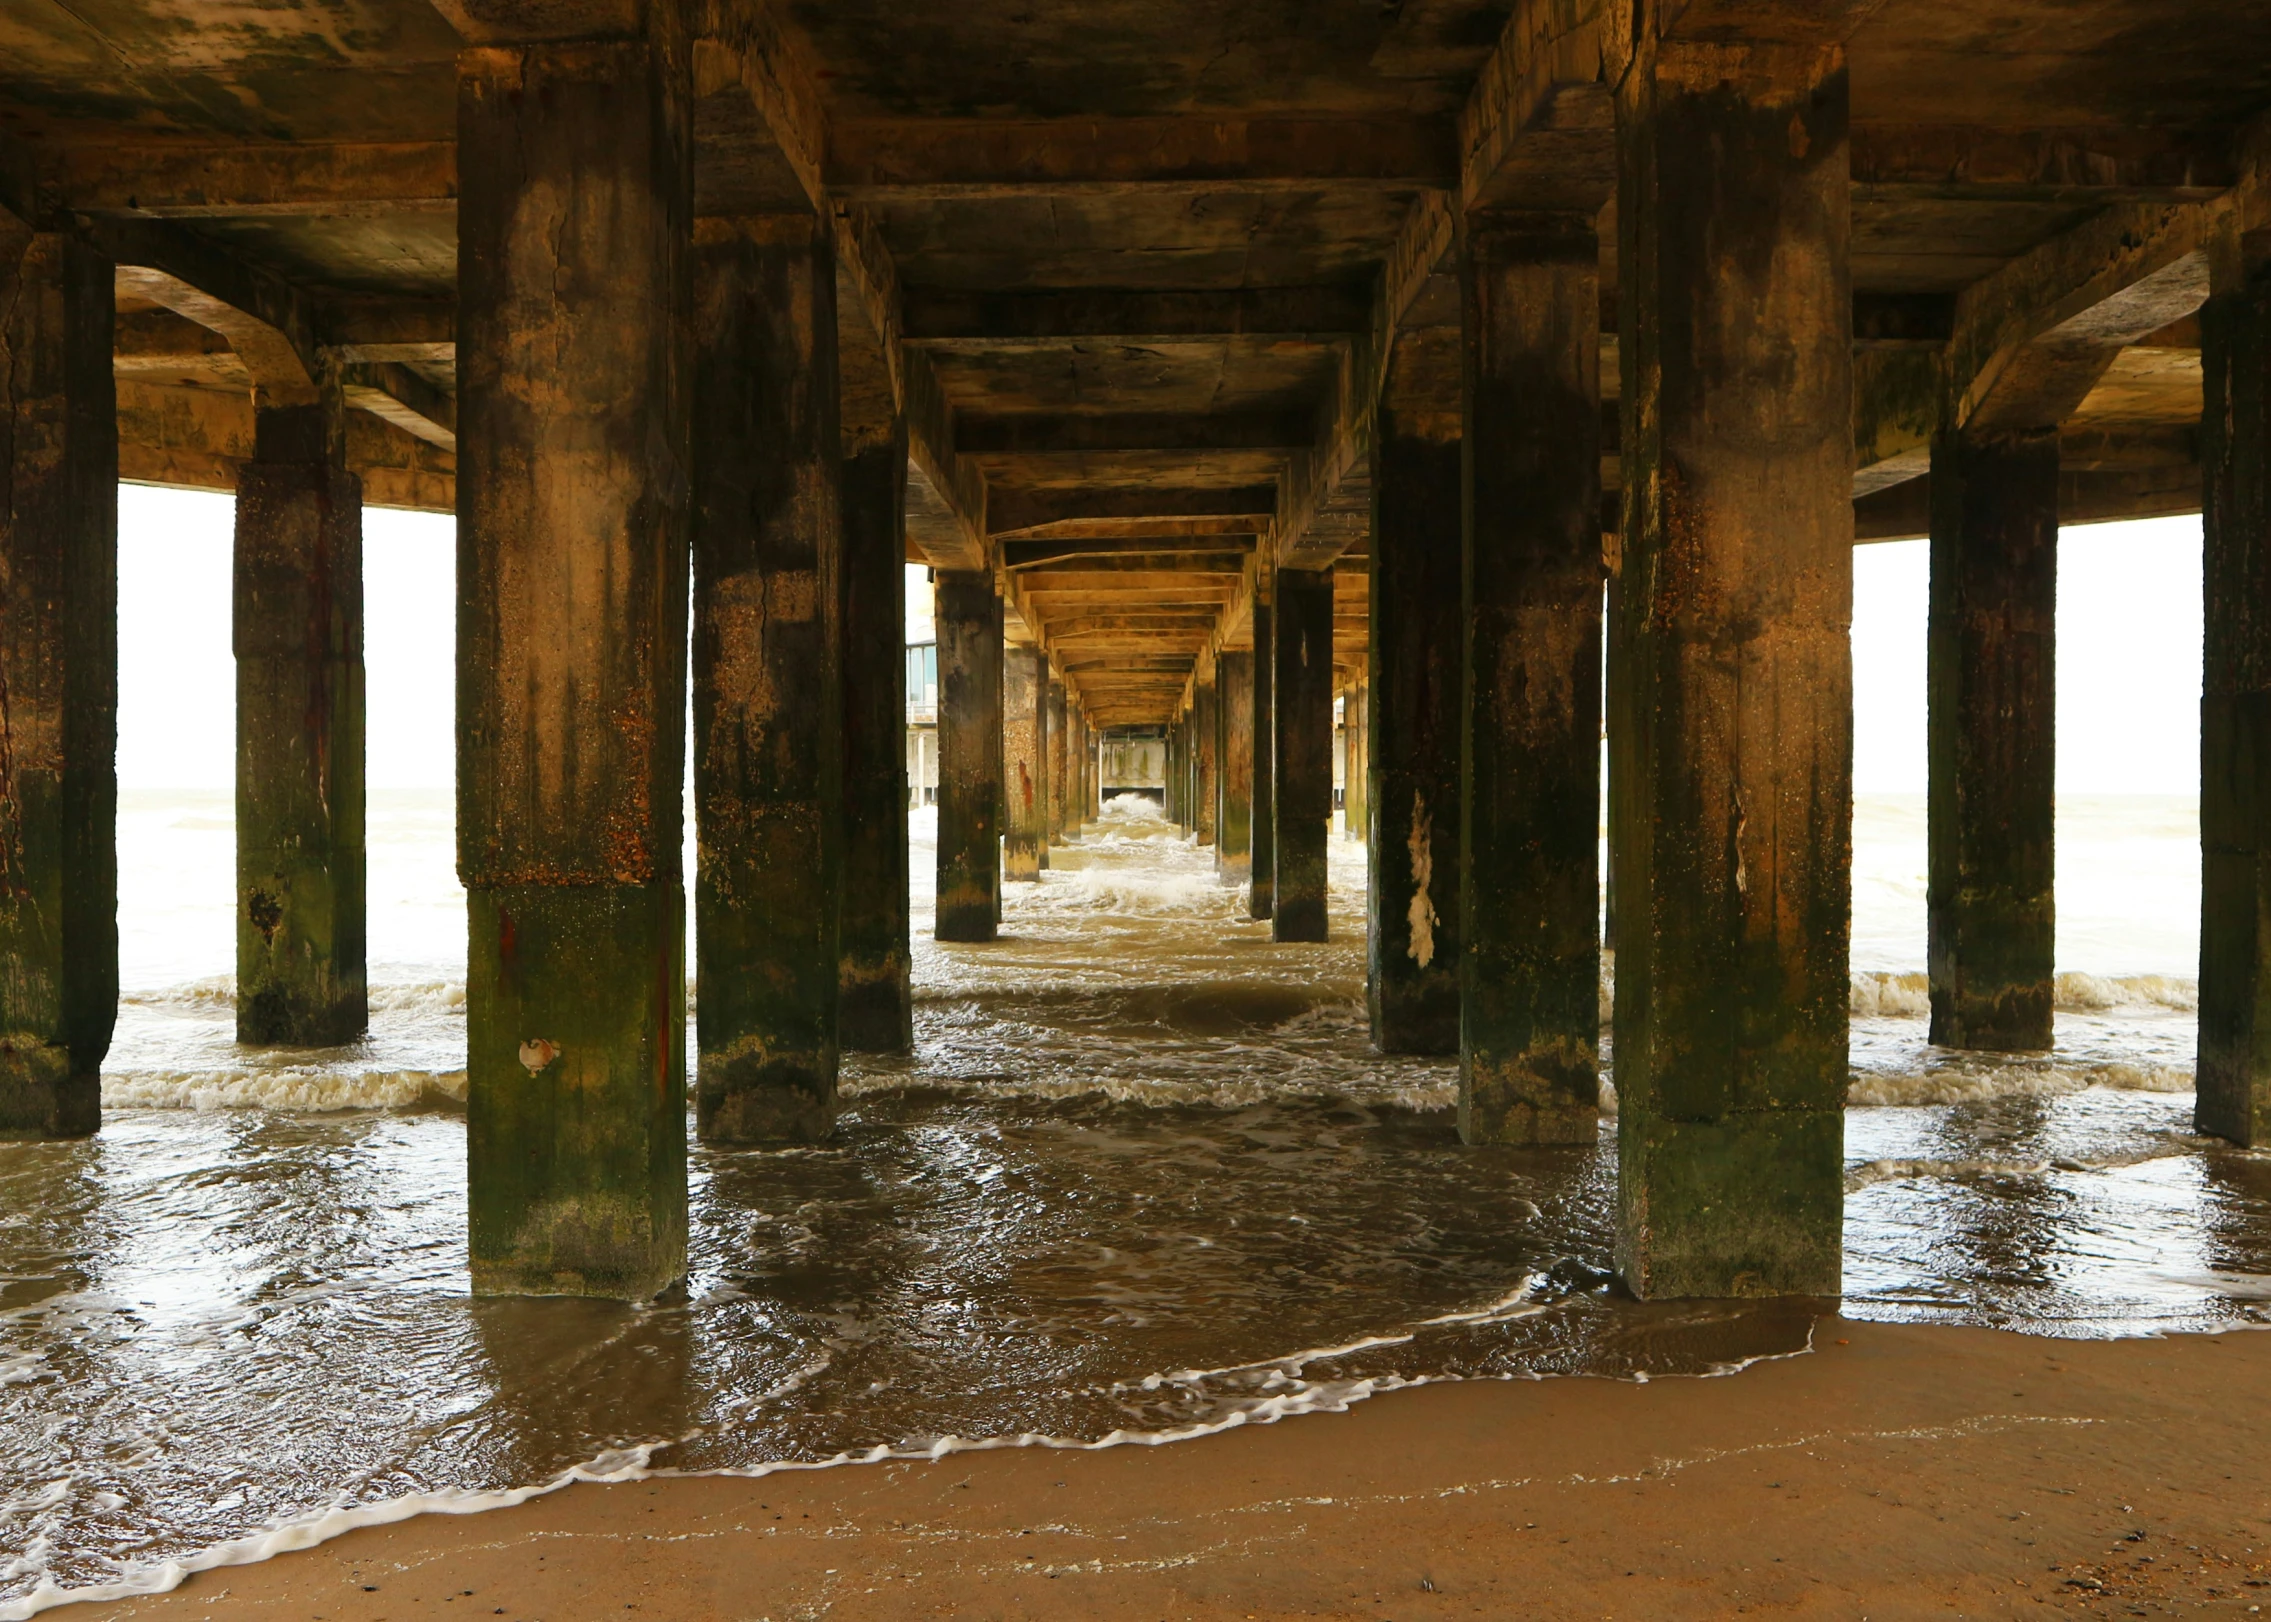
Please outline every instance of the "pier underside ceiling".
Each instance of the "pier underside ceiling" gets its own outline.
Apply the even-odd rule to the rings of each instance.
[[[1251,646],[1254,598],[1278,567],[1334,568],[1335,663],[1353,676],[1363,664],[1372,418],[1388,368],[1453,418],[1461,409],[1459,258],[1464,219],[1486,209],[1596,215],[1601,248],[1604,532],[1619,500],[1615,80],[1631,51],[1630,0],[1358,0],[1225,6],[1214,0],[976,0],[946,9],[867,0],[689,0],[697,217],[820,211],[835,225],[845,438],[905,416],[910,560],[995,576],[1011,637],[1037,642],[1098,727],[1169,722],[1220,652]],[[1655,9],[1684,37],[1843,41],[1850,73],[1856,535],[1865,540],[1923,533],[1934,432],[2006,422],[2059,427],[2061,514],[2068,522],[2199,509],[2200,308],[2219,254],[2270,221],[2271,12],[2221,1],[1841,0],[1805,24],[1770,0],[1691,0]],[[449,511],[455,503],[459,57],[469,47],[620,32],[637,23],[637,0],[285,0],[261,7],[16,0],[0,19],[0,204],[33,224],[74,221],[117,266],[116,380],[122,478],[233,491],[253,453],[254,391],[335,377],[350,408],[347,456],[369,504]]]

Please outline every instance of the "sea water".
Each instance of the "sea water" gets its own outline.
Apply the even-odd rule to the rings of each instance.
[[[81,1143],[0,1145],[0,1617],[24,1616],[73,1592],[164,1587],[187,1566],[258,1557],[364,1520],[501,1503],[573,1478],[663,1470],[753,1470],[983,1445],[1149,1442],[1345,1404],[1396,1386],[1444,1378],[1711,1374],[1806,1346],[1808,1304],[1634,1304],[1611,1283],[1614,1117],[1589,1149],[1462,1149],[1454,1128],[1455,1064],[1373,1054],[1365,1035],[1362,848],[1333,839],[1330,944],[1281,947],[1153,806],[1124,798],[1035,884],[1006,886],[1004,939],[979,947],[930,941],[931,814],[915,814],[917,1049],[910,1059],[847,1058],[841,1131],[823,1147],[692,1155],[691,1290],[681,1305],[469,1297],[465,1250],[462,912],[446,797],[374,797],[370,816],[373,988],[370,1039],[336,1051],[241,1050],[233,1042],[229,799],[144,793],[121,803],[123,999],[99,1136]],[[2190,1134],[2198,833],[2189,800],[2068,800],[2061,806],[2058,1049],[2045,1057],[1948,1055],[1924,1041],[1922,801],[1864,798],[1856,820],[1852,1077],[1847,1122],[1846,1313],[2099,1336],[2253,1324],[2271,1307],[2271,1163]]]

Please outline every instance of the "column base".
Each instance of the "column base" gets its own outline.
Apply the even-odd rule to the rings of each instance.
[[[685,1279],[687,1221],[684,974],[685,903],[677,886],[529,886],[474,889],[469,895],[467,1143],[471,1273],[477,1294],[560,1294],[646,1301]]]
[[[715,1147],[821,1142],[832,1134],[836,1111],[834,1054],[770,1052],[754,1037],[728,1053],[700,1056],[696,1092],[696,1130],[700,1142]]]
[[[1326,907],[1322,899],[1283,899],[1276,904],[1272,917],[1272,939],[1282,943],[1324,943],[1328,938]]]
[[[1704,1122],[1643,1118],[1633,1100],[1623,1100],[1619,1121],[1620,1227],[1616,1263],[1629,1288],[1642,1299],[1837,1296],[1842,1286],[1843,1112],[1789,1110],[1749,1112]]]
[[[1458,1108],[1460,1136],[1464,1143],[1528,1146],[1595,1143],[1599,1134],[1597,1054],[1591,1045],[1557,1044],[1563,1051],[1500,1060],[1470,1053],[1463,1056]]]
[[[98,1075],[73,1075],[69,1050],[29,1037],[0,1040],[0,1141],[34,1141],[77,1138],[93,1135],[100,1125],[100,1084]]]
[[[840,982],[838,1012],[838,1040],[842,1051],[866,1053],[904,1053],[912,1048],[912,1021],[910,967],[905,957],[894,954],[893,958],[874,965],[845,965]]]

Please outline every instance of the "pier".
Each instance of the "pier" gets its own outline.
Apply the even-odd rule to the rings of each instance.
[[[1470,1145],[1589,1144],[1600,1129],[1604,939],[1613,950],[1619,1273],[1643,1299],[1838,1293],[1852,874],[1853,548],[1929,536],[1931,1040],[1954,1050],[2034,1052],[2052,1044],[2057,531],[2063,523],[2204,514],[2198,1127],[2244,1147],[2271,1133],[2271,16],[2212,1],[1412,0],[1237,12],[1181,0],[924,10],[873,0],[291,0],[250,11],[18,0],[0,60],[0,1137],[92,1134],[118,990],[115,738],[119,480],[235,493],[237,1032],[249,1044],[349,1042],[367,1023],[362,514],[373,506],[455,513],[457,817],[467,916],[467,1172],[474,1290],[651,1299],[687,1276],[688,1142],[750,1154],[829,1136],[843,1055],[912,1046],[903,566],[933,572],[938,652],[937,940],[988,949],[1010,886],[1037,884],[1119,792],[1153,793],[1278,944],[1323,941],[1332,838],[1368,842],[1367,1021],[1380,1052],[1459,1057],[1459,1131]]]

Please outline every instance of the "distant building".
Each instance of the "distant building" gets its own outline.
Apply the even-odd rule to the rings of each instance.
[[[907,743],[907,776],[911,807],[936,804],[938,777],[937,713],[938,707],[938,676],[936,640],[910,644],[906,647]]]

